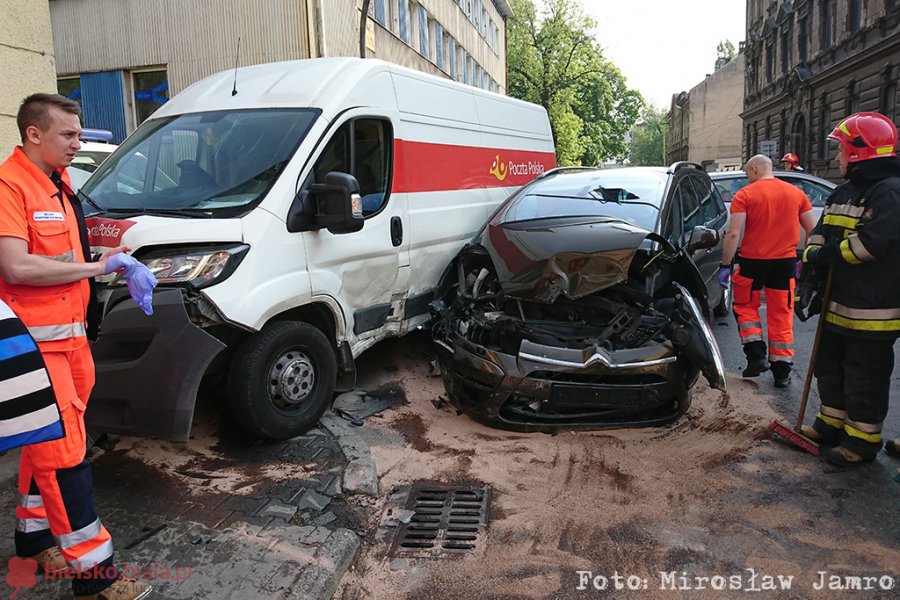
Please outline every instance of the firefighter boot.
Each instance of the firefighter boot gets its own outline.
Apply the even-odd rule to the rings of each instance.
[[[885,444],[885,450],[888,455],[895,457],[900,457],[900,438],[895,438],[897,439],[887,441]]]
[[[53,546],[41,552],[34,556],[30,557],[38,563],[44,574],[51,577],[60,574],[68,569],[68,564],[57,546]]]
[[[835,447],[823,449],[821,453],[822,458],[831,464],[842,467],[855,467],[861,464],[875,460],[875,456],[862,455],[844,446],[840,445]]]
[[[122,577],[107,588],[96,594],[75,596],[75,600],[138,600],[147,597],[152,590],[152,585],[138,580],[126,577]]]
[[[832,448],[839,445],[839,433],[832,437],[827,436],[822,434],[812,426],[804,425],[802,424],[800,434],[812,441],[816,442],[821,448]]]
[[[771,364],[771,368],[774,378],[774,384],[776,388],[784,388],[788,387],[791,381],[791,363],[778,361]]]

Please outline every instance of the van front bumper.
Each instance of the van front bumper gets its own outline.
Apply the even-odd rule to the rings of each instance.
[[[104,316],[101,326],[101,334],[92,348],[96,369],[96,382],[88,404],[86,422],[93,431],[148,437],[159,437],[184,442],[188,440],[200,382],[210,362],[227,346],[189,321],[182,290],[162,289],[155,292],[153,298],[154,315],[147,316],[130,297],[115,303]],[[121,297],[120,292],[114,292],[109,303]]]

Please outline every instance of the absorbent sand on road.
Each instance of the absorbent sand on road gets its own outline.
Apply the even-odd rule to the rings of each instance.
[[[390,491],[423,480],[491,486],[493,497],[489,527],[474,553],[461,557],[397,560],[387,555],[391,537],[371,538],[335,597],[345,600],[380,599],[550,599],[604,597],[676,598],[721,598],[766,585],[765,576],[793,577],[790,590],[764,590],[756,598],[832,598],[836,592],[814,589],[823,571],[851,575],[889,575],[900,585],[898,541],[879,529],[879,519],[898,518],[898,514],[870,514],[853,503],[852,496],[861,484],[863,493],[893,493],[886,462],[868,466],[866,474],[831,472],[811,456],[767,440],[767,426],[777,415],[756,382],[730,377],[728,396],[699,383],[690,412],[671,427],[590,432],[562,432],[556,435],[511,433],[482,426],[448,406],[436,408],[434,402],[445,394],[439,377],[430,376],[424,355],[399,342],[365,359],[363,387],[396,386],[405,392],[408,403],[366,420],[360,432],[367,437],[381,478],[382,504]],[[608,596],[590,586],[579,591],[580,570],[603,576],[638,576],[647,588]],[[739,583],[745,591],[697,589],[709,585],[693,578],[723,576],[731,587]],[[385,508],[373,518],[383,525],[388,517]],[[883,597],[881,589],[865,592],[867,598]]]

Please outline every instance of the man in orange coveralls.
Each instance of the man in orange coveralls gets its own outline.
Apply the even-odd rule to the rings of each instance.
[[[35,558],[46,572],[60,572],[68,566],[73,569],[73,593],[77,599],[136,600],[150,593],[150,585],[122,577],[114,565],[111,536],[97,516],[92,497],[92,479],[86,459],[85,407],[94,382],[94,367],[87,336],[87,310],[91,294],[89,279],[137,262],[119,248],[91,263],[87,233],[80,203],[72,197],[65,171],[80,147],[79,106],[74,102],[56,94],[34,94],[23,101],[16,118],[23,142],[0,167],[0,295],[28,328],[43,355],[58,402],[65,430],[63,439],[23,446],[18,483],[20,495],[15,536],[17,555]]]
[[[772,176],[772,160],[762,154],[749,159],[745,169],[750,183],[735,194],[731,203],[731,221],[724,241],[719,280],[722,286],[733,285],[733,309],[738,323],[739,333],[748,364],[743,377],[754,377],[772,368],[775,386],[782,388],[789,386],[794,353],[793,344],[793,303],[800,225],[809,233],[816,223],[811,204],[806,195],[796,187]],[[768,340],[768,354],[759,312],[763,288],[766,296]],[[732,266],[739,242],[741,246],[737,269],[732,278]]]

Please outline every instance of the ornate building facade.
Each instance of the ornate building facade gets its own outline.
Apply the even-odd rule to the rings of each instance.
[[[831,179],[839,179],[837,165],[832,161],[835,151],[825,138],[843,117],[858,111],[879,111],[900,124],[897,89],[900,72],[900,0],[748,0],[745,48],[746,68],[743,120],[744,160],[759,152],[778,158],[788,151],[797,153],[804,168],[817,175]]]

